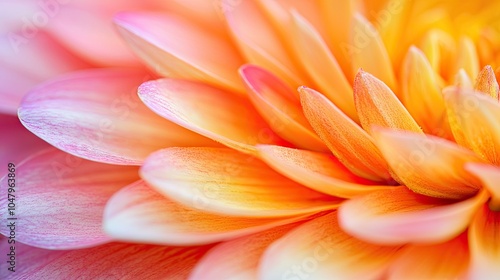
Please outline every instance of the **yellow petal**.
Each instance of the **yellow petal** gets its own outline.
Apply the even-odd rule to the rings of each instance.
[[[406,57],[402,75],[402,102],[415,120],[423,129],[425,133],[436,135],[443,138],[452,138],[451,132],[446,115],[446,110],[444,102],[438,82],[437,76],[423,53],[417,48],[412,46],[408,52]]]
[[[458,143],[473,150],[479,157],[496,165],[500,165],[500,121],[500,104],[495,100],[488,96],[476,93],[470,90],[454,87],[445,89],[444,94],[451,123],[452,130]]]
[[[393,93],[390,88],[386,86],[383,82],[367,72],[360,70],[356,76],[354,84],[354,98],[357,111],[362,125],[365,130],[371,133],[373,126],[377,126],[386,127],[403,130],[422,133],[422,131],[418,125],[402,104]]]
[[[301,148],[319,151],[328,151],[328,149],[314,132],[312,128],[303,114],[297,92],[269,71],[254,65],[247,65],[240,67],[240,73],[247,87],[248,94],[252,102],[274,132],[284,139],[292,143]]]
[[[338,211],[341,226],[346,232],[355,237],[371,243],[380,244],[431,243],[443,242],[458,235],[464,231],[477,210],[487,199],[487,192],[482,192],[471,198],[460,202],[456,202],[420,195],[403,186],[388,190],[382,190],[348,200],[341,205]]]
[[[380,153],[373,143],[371,138],[362,128],[349,118],[338,108],[325,97],[321,94],[311,89],[302,86],[299,90],[301,96],[301,100],[305,115],[316,132],[332,152],[350,171],[359,176],[370,180],[379,181],[386,181],[391,179],[387,166]]]
[[[469,76],[473,78],[477,77],[479,70],[479,61],[476,50],[474,42],[470,38],[466,37],[462,37],[459,42],[459,44],[456,58],[455,59],[455,72],[462,68],[464,69]]]
[[[499,94],[499,86],[495,76],[495,74],[492,68],[488,65],[483,68],[479,74],[476,80],[474,87],[475,90],[486,94],[490,96],[496,100],[498,100]]]
[[[158,151],[148,157],[141,169],[141,177],[155,189],[170,198],[188,207],[193,207],[208,212],[234,216],[259,217],[268,217],[302,215],[335,208],[341,200],[312,190],[292,181],[276,172],[258,159],[227,148],[192,148],[188,149],[180,148],[172,148]]]
[[[470,275],[471,279],[500,279],[500,272],[499,268],[500,258],[500,212],[490,210],[487,205],[484,205],[477,213],[471,224],[469,231],[469,245],[471,253],[471,262]]]
[[[385,186],[377,185],[376,183],[357,176],[352,173],[337,159],[330,155],[308,151],[277,146],[263,145],[259,145],[257,148],[262,159],[273,168],[285,176],[310,188],[324,193],[339,197],[348,198],[361,194],[371,192],[377,190],[391,188],[391,186]]]
[[[464,170],[463,165],[470,162],[483,162],[474,153],[451,142],[434,136],[397,131],[393,131],[386,129],[377,129],[374,138],[377,145],[393,171],[402,183],[412,190],[418,193],[430,196],[452,199],[460,199],[468,197],[476,193],[480,186],[479,181],[473,176]]]
[[[472,87],[472,81],[468,74],[467,73],[462,67],[457,73],[455,76],[455,78],[454,85],[465,89],[471,89]]]
[[[338,224],[337,213],[334,212],[305,223],[290,232],[269,246],[261,260],[259,271],[259,279],[267,280],[286,279],[380,279],[388,266],[395,257],[399,247],[373,245],[354,238],[342,231]]]

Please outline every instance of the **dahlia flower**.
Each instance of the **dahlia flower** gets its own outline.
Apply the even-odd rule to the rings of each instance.
[[[489,1],[458,3],[451,1],[324,1],[246,0],[145,2],[142,6],[125,0],[104,6],[94,1],[62,5],[53,22],[41,31],[68,53],[52,58],[72,67],[52,72],[50,79],[24,92],[36,82],[26,82],[28,75],[3,66],[10,79],[21,102],[1,92],[10,103],[7,115],[16,107],[21,124],[52,147],[21,128],[14,117],[5,115],[28,145],[7,136],[9,151],[26,157],[3,177],[0,210],[4,221],[15,215],[15,230],[2,225],[1,252],[15,253],[15,263],[0,262],[0,276],[15,279],[313,279],[500,279],[500,125],[498,70],[500,62],[500,3]],[[90,28],[90,16],[101,15],[103,20],[117,11],[113,23],[125,44],[121,45],[104,32],[105,20]],[[149,70],[145,70],[123,48],[126,43]],[[6,195],[9,188],[15,188],[15,202]],[[16,204],[14,215],[10,214],[9,202]],[[13,160],[2,155],[2,165]],[[19,63],[28,70],[29,60]]]

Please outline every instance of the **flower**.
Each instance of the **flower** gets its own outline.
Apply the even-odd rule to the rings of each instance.
[[[57,271],[62,279],[77,272],[88,278],[105,277],[220,279],[234,278],[263,279],[447,279],[499,279],[500,235],[499,191],[495,179],[500,178],[498,152],[499,86],[494,68],[498,67],[498,4],[487,2],[466,3],[417,1],[233,1],[210,2],[193,0],[190,6],[174,3],[161,12],[123,12],[114,16],[118,31],[138,57],[161,78],[152,77],[142,69],[94,69],[66,74],[36,87],[24,96],[17,115],[26,128],[55,147],[35,154],[19,166],[18,177],[23,179],[18,214],[28,224],[14,233],[23,251],[41,264],[26,266],[22,276],[45,277]],[[0,231],[8,238],[13,234],[3,227]],[[115,242],[130,242],[149,245],[129,245]],[[38,248],[65,250],[48,252]],[[94,263],[103,257],[103,266]]]

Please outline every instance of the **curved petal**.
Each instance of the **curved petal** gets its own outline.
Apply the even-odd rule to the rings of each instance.
[[[471,279],[495,279],[500,278],[500,271],[498,267],[500,260],[500,212],[490,210],[487,205],[483,205],[474,218],[469,229],[469,245],[471,253],[471,258],[470,275]]]
[[[452,142],[433,136],[407,132],[396,131],[385,129],[376,129],[374,133],[375,142],[399,180],[410,189],[418,193],[430,196],[452,199],[462,199],[475,194],[480,187],[479,181],[473,176],[464,170],[464,163],[484,162],[470,151],[459,146]]]
[[[139,181],[126,187],[118,192],[109,200],[104,213],[104,229],[107,234],[116,239],[139,243],[171,245],[181,246],[186,245],[194,245],[212,243],[227,240],[262,231],[301,220],[307,217],[298,217],[285,219],[273,218],[257,218],[235,217],[212,214],[196,210],[196,208],[203,208],[204,203],[203,196],[193,202],[193,207],[189,208],[178,204],[151,189],[145,182]]]
[[[331,195],[339,197],[348,198],[361,194],[368,193],[377,190],[392,188],[389,186],[384,186],[376,185],[376,183],[357,176],[352,173],[337,159],[330,155],[308,151],[277,146],[265,145],[259,145],[257,148],[259,152],[259,157],[270,166],[282,174],[295,181],[314,190]]]
[[[398,258],[394,261],[389,270],[387,279],[392,280],[406,279],[409,280],[435,279],[464,279],[469,265],[469,252],[466,233],[458,237],[446,242],[432,245],[409,245],[403,249]],[[477,278],[480,279],[487,279],[485,278]]]
[[[136,92],[138,86],[148,76],[141,72],[129,70],[90,70],[70,74],[47,83],[33,90],[25,97],[19,110],[19,117],[24,126],[41,138],[60,149],[83,158],[112,164],[139,165],[148,154],[156,150],[171,146],[218,146],[214,142],[176,125],[158,116],[149,110],[138,98]]]
[[[339,204],[339,200],[304,187],[275,172],[258,159],[227,148],[170,148],[153,153],[145,162],[141,169],[141,177],[157,191],[178,202],[188,207],[196,206],[196,202],[200,200],[204,202],[200,210],[232,216],[267,217],[289,216],[313,213],[334,208]]]
[[[337,219],[337,213],[334,212],[305,223],[299,226],[272,244],[265,252],[260,263],[259,273],[260,279],[266,280],[285,279],[380,279],[386,269],[394,257],[399,247],[379,246],[363,242],[348,235],[340,229]]]
[[[1,195],[0,202],[2,219],[15,223],[15,240],[34,246],[52,249],[71,249],[88,247],[107,242],[112,240],[102,232],[102,216],[104,208],[106,202],[116,191],[134,181],[138,178],[136,167],[116,166],[93,162],[81,159],[52,148],[50,148],[28,159],[23,163],[16,165],[15,177],[5,176],[0,183],[5,192],[9,189],[9,195]],[[1,227],[0,232],[6,236],[11,236],[8,227]]]
[[[121,13],[115,16],[115,22],[118,26],[118,30],[142,60],[146,62],[150,67],[163,76],[189,79],[208,83],[212,85],[222,87],[237,92],[244,92],[244,88],[238,76],[237,69],[243,64],[243,60],[236,49],[224,39],[207,32],[200,27],[177,16],[165,13]],[[211,51],[199,51],[200,46]]]
[[[371,134],[373,126],[379,126],[408,131],[424,133],[403,105],[397,98],[390,88],[386,86],[383,82],[367,72],[360,70],[355,78],[354,85],[354,100],[361,124],[366,131]]]
[[[478,177],[477,178],[481,180],[484,188],[488,189],[492,197],[490,201],[490,207],[495,208],[500,206],[500,187],[498,183],[500,180],[500,168],[495,166],[479,164],[468,164],[464,167],[467,170]]]
[[[458,72],[458,70],[463,68],[468,75],[470,77],[474,78],[478,76],[479,70],[479,60],[474,42],[471,38],[467,37],[461,37],[458,46],[457,54],[455,59],[454,72]]]
[[[253,106],[247,99],[232,95],[208,85],[184,80],[168,79],[159,80],[146,82],[139,87],[139,97],[149,108],[161,116],[184,127],[214,140],[237,150],[248,153],[254,153],[256,149],[252,146],[259,143],[283,143],[265,123]]]
[[[0,279],[7,279],[125,279],[129,280],[138,279],[167,279],[178,280],[185,279],[209,247],[168,247],[118,243],[113,243],[92,248],[77,250],[61,251],[40,249],[22,244],[16,244],[16,272],[8,271],[9,262],[0,262]],[[4,252],[8,252],[8,243],[4,241],[0,249]]]
[[[491,66],[487,65],[479,73],[476,79],[476,81],[474,87],[475,90],[483,93],[492,97],[493,99],[498,100],[499,96],[499,86],[494,72]]]
[[[484,191],[467,200],[457,202],[424,196],[413,192],[405,187],[399,187],[391,190],[378,191],[346,201],[338,210],[341,227],[350,234],[368,242],[379,244],[431,243],[444,242],[462,233],[468,226],[475,212],[487,199],[487,195]]]
[[[251,101],[272,129],[281,137],[299,147],[312,150],[323,151],[327,151],[328,149],[314,132],[303,114],[296,91],[283,82],[271,73],[264,69],[253,65],[244,65],[239,71],[247,87],[247,91]]]
[[[360,127],[325,97],[319,93],[309,88],[301,87],[299,91],[301,95],[301,101],[305,115],[312,127],[332,152],[350,171],[359,176],[368,179],[378,181],[388,180],[391,178],[387,169],[387,165],[369,135]]]
[[[261,256],[270,244],[294,228],[298,224],[292,224],[279,227],[249,236],[242,237],[229,241],[217,245],[208,252],[199,262],[188,279],[194,280],[199,279],[228,279],[249,280],[258,279],[257,270]]]
[[[452,130],[456,137],[458,143],[473,150],[480,157],[496,165],[500,165],[500,124],[498,121],[500,118],[500,105],[497,100],[485,95],[475,93],[474,91],[456,87],[452,87],[445,90],[444,92],[446,103],[452,126]]]

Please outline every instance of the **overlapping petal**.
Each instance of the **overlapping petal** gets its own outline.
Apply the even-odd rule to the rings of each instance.
[[[349,200],[342,204],[339,209],[339,217],[342,228],[350,234],[365,241],[380,244],[430,243],[444,242],[457,236],[465,230],[469,224],[476,211],[487,199],[487,193],[481,192],[475,196],[466,200],[458,202],[424,196],[413,192],[405,187],[401,186],[390,190],[381,190]]]
[[[167,245],[196,245],[217,242],[235,238],[291,223],[304,219],[304,216],[284,219],[276,218],[250,218],[211,214],[197,209],[202,209],[204,204],[202,196],[196,199],[191,207],[183,206],[156,192],[143,181],[138,181],[117,192],[109,201],[104,214],[104,230],[113,238],[130,242]]]
[[[93,162],[78,158],[55,149],[50,148],[37,154],[26,161],[16,166],[15,177],[5,176],[0,183],[6,193],[0,197],[1,213],[3,220],[15,223],[14,233],[16,241],[43,248],[58,249],[71,249],[88,247],[107,242],[111,240],[102,230],[102,216],[106,202],[117,190],[138,179],[137,167],[117,166]],[[9,227],[1,227],[0,232],[7,236],[11,236]],[[7,195],[8,187],[15,190]],[[17,220],[8,220],[15,217]]]
[[[218,146],[215,142],[187,130],[158,116],[149,110],[139,99],[136,92],[137,88],[141,82],[149,77],[140,71],[130,70],[91,70],[70,74],[56,79],[38,87],[30,92],[24,99],[19,111],[19,117],[24,126],[41,138],[53,145],[65,151],[83,158],[107,163],[131,165],[140,165],[143,159],[152,151],[171,146]]]
[[[304,187],[290,180],[271,169],[258,159],[227,148],[171,148],[156,152],[147,159],[141,169],[141,177],[158,191],[170,198],[188,207],[193,207],[194,203],[199,202],[203,204],[200,209],[204,211],[237,216],[260,217],[288,216],[308,214],[337,207],[339,200]]]

